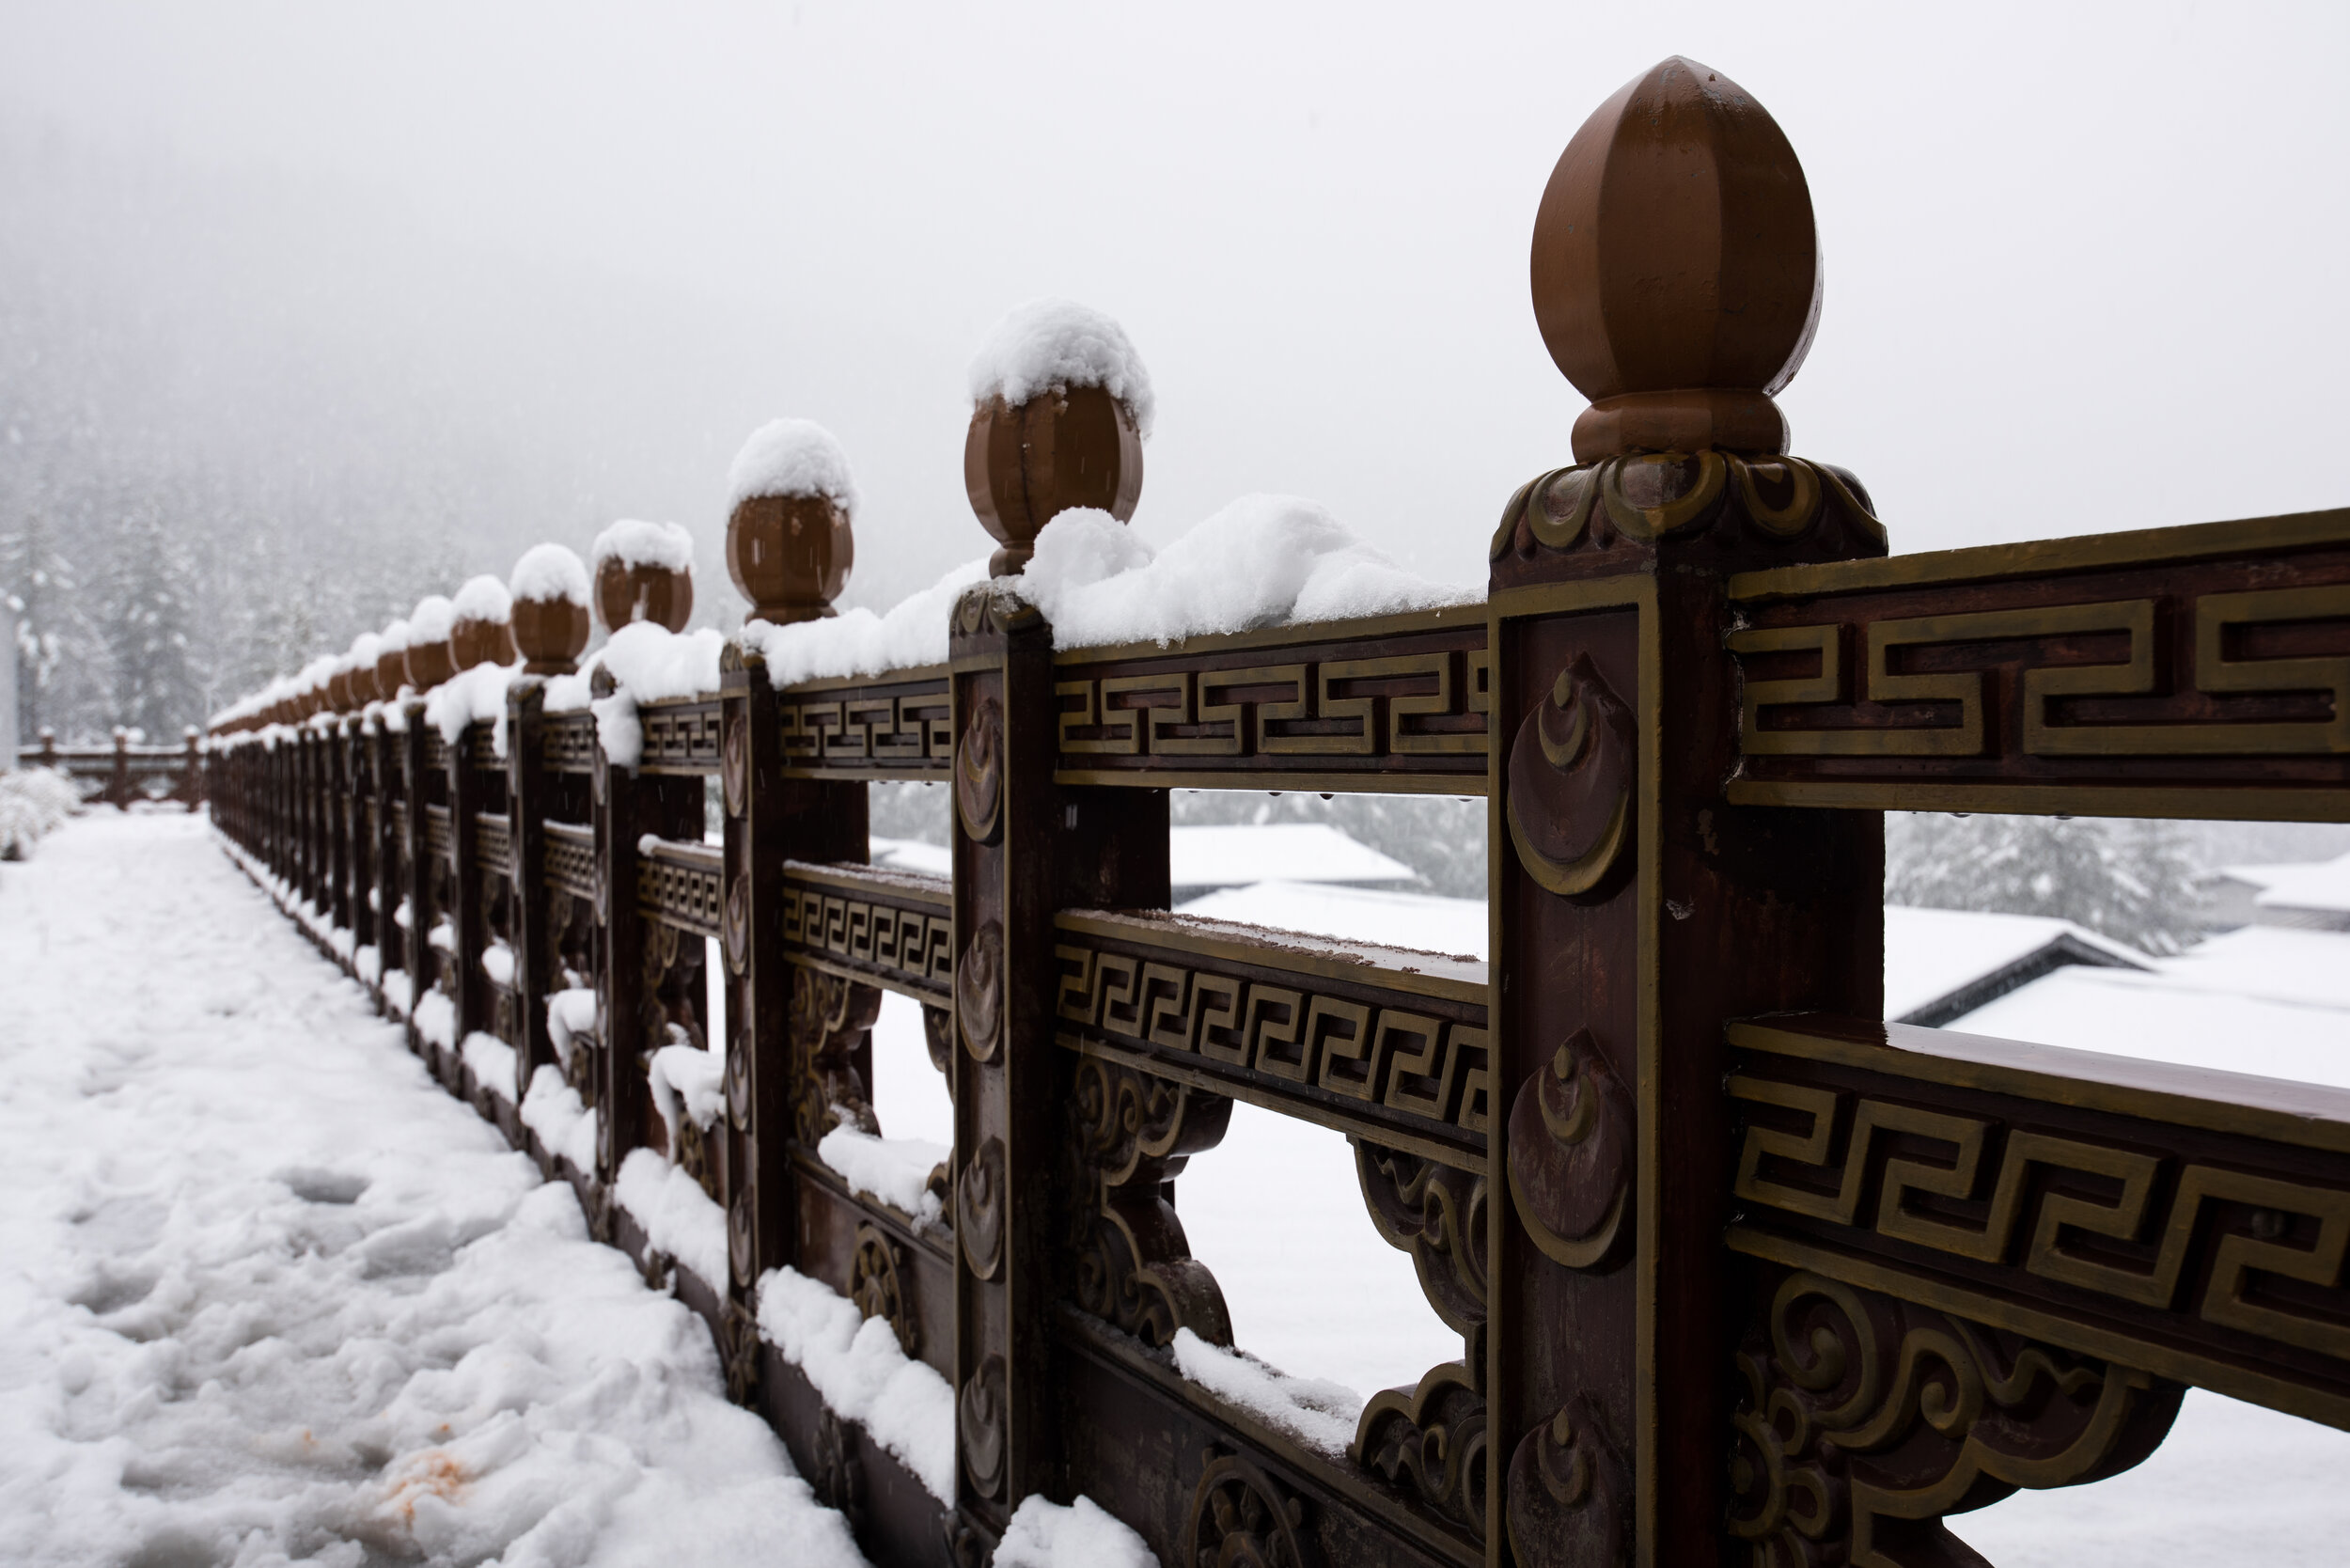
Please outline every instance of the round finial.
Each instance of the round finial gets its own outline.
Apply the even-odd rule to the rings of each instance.
[[[404,657],[408,682],[419,695],[433,689],[455,674],[456,666],[449,642],[456,619],[452,600],[437,594],[421,599],[408,619],[409,639]]]
[[[378,658],[376,676],[377,700],[392,702],[408,680],[405,654],[410,636],[410,624],[404,618],[392,621],[378,636]]]
[[[374,633],[361,633],[354,640],[347,655],[351,669],[349,685],[353,710],[359,709],[381,698],[376,680],[376,670],[381,652],[380,639]]]
[[[590,570],[594,609],[608,634],[640,619],[656,622],[674,634],[684,630],[693,606],[693,541],[689,532],[678,525],[624,520],[611,525],[593,541]]]
[[[453,598],[454,622],[448,642],[457,670],[467,670],[485,663],[508,665],[516,658],[511,629],[512,603],[507,585],[494,575],[484,574],[469,579]]]
[[[734,461],[729,473],[730,510],[727,539],[727,562],[732,582],[752,606],[748,619],[785,624],[829,617],[854,564],[854,545],[852,524],[858,498],[842,449],[829,431],[810,420],[777,419],[753,432]]]
[[[979,520],[1001,546],[991,558],[991,576],[1007,576],[1022,571],[1033,554],[1033,541],[1056,514],[1075,508],[1099,509],[1124,522],[1133,515],[1143,481],[1142,444],[1150,432],[1154,406],[1148,375],[1122,329],[1109,317],[1070,302],[1046,299],[1021,306],[1001,323],[970,366],[970,388],[975,409],[966,438],[964,467],[967,494]]]
[[[1749,93],[1705,66],[1676,55],[1618,90],[1574,134],[1553,171],[1536,216],[1531,259],[1532,303],[1544,342],[1564,375],[1593,402],[1575,421],[1572,445],[1579,464],[1631,451],[1786,452],[1787,423],[1771,396],[1793,379],[1810,348],[1820,308],[1822,277],[1811,201],[1799,162],[1778,125]]]
[[[587,569],[576,554],[560,544],[546,543],[533,547],[520,557],[508,585],[511,602],[511,632],[526,675],[572,674],[590,635],[589,589]]]

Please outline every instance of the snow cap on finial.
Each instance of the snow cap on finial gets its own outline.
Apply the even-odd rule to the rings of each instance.
[[[1113,319],[1073,302],[1047,299],[1018,306],[993,333],[970,366],[969,384],[975,409],[966,438],[964,464],[967,494],[978,518],[1001,546],[990,560],[991,576],[1016,574],[1032,557],[1035,536],[1059,512],[1077,508],[1098,509],[1123,522],[1132,518],[1142,482],[1142,446],[1156,413],[1149,377],[1125,333]]]

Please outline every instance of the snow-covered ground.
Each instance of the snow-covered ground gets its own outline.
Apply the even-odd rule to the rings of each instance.
[[[682,1305],[646,1289],[622,1254],[589,1242],[576,1202],[429,1077],[364,999],[223,856],[202,818],[98,813],[75,822],[0,876],[0,1555],[11,1563],[181,1565],[385,1562],[573,1564],[861,1561],[839,1517],[818,1506],[762,1421],[727,1403],[708,1332]]]

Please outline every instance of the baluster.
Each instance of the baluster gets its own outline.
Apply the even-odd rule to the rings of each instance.
[[[968,589],[955,608],[950,637],[955,731],[953,859],[956,960],[956,1171],[1002,1157],[1004,1225],[1000,1257],[975,1261],[959,1247],[956,1363],[960,1507],[966,1520],[995,1535],[1026,1495],[1067,1495],[1051,1323],[1066,1270],[1071,1231],[1061,1179],[1073,1061],[1054,1044],[1054,912],[1062,907],[1166,907],[1168,897],[1167,792],[1058,788],[1053,782],[1058,730],[1050,628],[1004,578],[1027,561],[1035,536],[1061,510],[1104,505],[1129,516],[1140,486],[1139,446],[1131,411],[1097,386],[1043,393],[1017,408],[993,398],[976,409],[966,445],[966,481],[982,524],[1002,544],[991,566],[997,580]]]
[[[1884,553],[1884,539],[1856,482],[1786,456],[1786,424],[1765,389],[1784,384],[1808,345],[1819,275],[1811,208],[1794,150],[1754,100],[1686,61],[1668,60],[1612,99],[1575,134],[1554,172],[1534,228],[1535,315],[1559,367],[1595,402],[1574,426],[1575,466],[1541,477],[1513,496],[1493,542],[1489,633],[1494,660],[1491,1013],[1496,1047],[1488,1383],[1494,1461],[1487,1562],[1530,1568],[1616,1560],[1662,1564],[1720,1560],[1735,1266],[1721,1246],[1731,1184],[1722,1019],[1814,1006],[1875,1016],[1881,990],[1881,825],[1873,813],[1734,809],[1720,792],[1736,760],[1737,701],[1724,650],[1728,576],[1751,567]]]

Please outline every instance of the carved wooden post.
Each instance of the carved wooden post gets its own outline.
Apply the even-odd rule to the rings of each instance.
[[[132,794],[129,773],[127,730],[118,726],[113,732],[113,755],[111,771],[104,799],[118,809],[127,811]]]
[[[549,952],[549,900],[545,882],[546,807],[543,724],[544,688],[539,678],[522,676],[508,686],[507,764],[513,908],[514,987],[521,1017],[516,1097],[525,1095],[539,1066],[555,1061],[546,1015]]]
[[[523,556],[509,586],[509,636],[525,668],[509,686],[507,755],[514,886],[516,988],[524,1021],[518,1094],[526,1094],[537,1067],[556,1061],[546,1016],[553,939],[545,873],[548,805],[544,745],[544,677],[572,673],[589,635],[585,571],[574,555],[559,546],[540,545]]]
[[[729,575],[751,606],[745,635],[731,642],[722,658],[725,718],[721,770],[727,879],[724,953],[728,989],[727,1172],[731,1269],[725,1341],[730,1396],[748,1403],[758,1392],[757,1281],[767,1271],[796,1261],[797,1197],[788,1148],[794,1132],[795,1064],[791,1027],[794,967],[784,956],[785,906],[774,873],[786,858],[863,861],[869,851],[866,785],[786,778],[777,700],[754,625],[787,625],[830,617],[853,561],[853,491],[836,444],[830,446],[839,474],[828,485],[815,470],[795,466],[791,481],[774,482],[742,459],[726,536]],[[779,428],[772,425],[754,435],[744,450],[752,457]]]
[[[409,919],[401,937],[401,950],[409,985],[408,1033],[411,1047],[437,1068],[435,1053],[426,1044],[414,1026],[415,1010],[426,993],[431,976],[429,830],[422,702],[411,697],[400,700],[404,726],[391,736],[405,805],[403,843],[406,873],[396,893],[407,904]]]
[[[454,1034],[461,1059],[463,1040],[470,1031],[489,1031],[494,1027],[492,992],[481,960],[487,946],[486,917],[480,895],[480,858],[477,820],[484,803],[481,776],[474,761],[474,746],[488,740],[469,728],[445,749],[453,867],[450,882],[451,906],[447,913],[453,924],[455,940],[453,985],[456,1021]]]
[[[1676,57],[1625,86],[1576,133],[1553,174],[1535,225],[1532,273],[1536,316],[1555,360],[1593,403],[1574,427],[1575,466],[1542,476],[1512,496],[1493,541],[1489,633],[1496,674],[1490,859],[1496,1074],[1491,1231],[1493,1298],[1487,1373],[1494,1461],[1488,1562],[1682,1564],[1722,1560],[1736,1265],[1721,1243],[1731,1188],[1721,1020],[1784,1008],[1816,1007],[1876,1017],[1881,993],[1881,820],[1872,813],[1735,809],[1721,795],[1735,760],[1739,698],[1725,651],[1729,574],[1748,568],[1885,552],[1865,492],[1845,472],[1786,456],[1786,427],[1771,396],[1799,367],[1816,318],[1820,276],[1810,196],[1793,149],[1760,104],[1717,72]]]
[[[647,833],[675,835],[682,825],[682,806],[690,795],[694,838],[699,839],[702,793],[697,779],[687,792],[675,789],[672,781],[640,778],[635,769],[616,765],[599,744],[592,775],[598,856],[598,903],[607,940],[598,980],[603,1047],[597,1176],[603,1188],[596,1221],[609,1238],[613,1184],[627,1154],[645,1141],[653,1116],[645,1065],[650,1047],[645,926],[637,906],[638,839]],[[634,598],[599,601],[600,609],[639,619],[650,606],[670,612],[669,631],[682,631],[691,602],[690,587],[683,590],[641,585]],[[591,692],[600,699],[618,690],[610,669],[600,666],[591,677]],[[609,631],[631,622],[606,622]]]
[[[976,410],[966,447],[966,478],[980,519],[1004,544],[992,568],[998,580],[969,589],[956,606],[950,637],[955,733],[953,838],[956,1011],[954,1070],[959,1247],[956,1363],[960,1508],[964,1527],[999,1534],[1010,1511],[1026,1495],[1067,1496],[1054,1356],[1053,1311],[1074,1292],[1065,1151],[1072,1134],[1072,1063],[1054,1043],[1055,911],[1066,907],[1165,907],[1167,901],[1167,808],[1165,791],[1057,788],[1053,776],[1058,739],[1050,628],[1004,576],[1026,561],[1035,534],[1060,510],[1122,499],[1128,512],[1140,485],[1133,413],[1099,387],[1049,388],[1015,409],[994,398]],[[1058,463],[1036,463],[1038,431],[1050,431]]]

